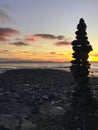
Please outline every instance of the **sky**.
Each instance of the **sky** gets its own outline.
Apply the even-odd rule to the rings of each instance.
[[[77,24],[79,23],[80,17],[84,19],[87,26],[87,30],[86,30],[88,38],[88,40],[92,46],[94,51],[90,52],[89,60],[92,61],[98,61],[98,0],[0,0],[0,61],[42,61],[63,62],[72,60],[72,54],[73,52],[71,42],[76,39],[75,38],[75,33],[77,30]]]

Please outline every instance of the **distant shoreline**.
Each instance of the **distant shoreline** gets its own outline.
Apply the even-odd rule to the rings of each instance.
[[[16,62],[18,63],[14,62],[3,62],[1,63],[0,64],[0,73],[2,73],[8,70],[19,69],[35,69],[33,68],[40,69],[57,69],[64,70],[70,72],[70,70],[71,62]],[[89,62],[91,63],[90,70],[89,68],[90,74],[88,75],[98,77],[98,63],[96,62]]]
[[[9,64],[12,63],[26,63],[24,64],[29,63],[71,63],[71,61],[58,62],[54,61],[0,61],[0,64],[2,64],[6,63],[4,64],[9,63]],[[98,63],[97,61],[88,61],[91,63]]]
[[[0,63],[70,63],[70,61],[59,62],[51,61],[0,61]]]

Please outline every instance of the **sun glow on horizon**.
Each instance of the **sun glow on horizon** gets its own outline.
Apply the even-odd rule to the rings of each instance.
[[[89,61],[94,62],[98,62],[98,54],[97,54],[93,52],[89,54],[88,62]]]

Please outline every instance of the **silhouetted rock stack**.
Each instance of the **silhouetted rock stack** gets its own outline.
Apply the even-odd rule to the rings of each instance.
[[[90,44],[87,39],[86,26],[83,19],[81,17],[80,22],[77,27],[78,31],[76,31],[76,41],[75,39],[72,43],[74,52],[73,55],[74,60],[70,61],[72,62],[72,66],[70,68],[74,79],[76,83],[74,90],[74,91],[72,94],[72,102],[69,110],[65,113],[64,120],[64,125],[65,129],[72,130],[97,130],[98,128],[98,104],[96,100],[92,97],[92,92],[91,94],[90,88],[94,86],[90,86],[89,81],[88,75],[89,73],[90,64],[88,61],[88,54],[91,50],[92,52],[92,48]]]
[[[77,85],[75,89],[76,89],[74,94],[75,102],[82,104],[85,102],[86,104],[90,99],[91,101],[91,96],[90,91],[88,85],[89,78],[88,77],[89,71],[88,69],[90,68],[90,64],[88,60],[89,55],[88,54],[91,50],[92,52],[92,47],[87,39],[88,39],[86,31],[86,25],[83,19],[81,17],[80,22],[77,27],[78,31],[75,32],[76,36],[76,40],[72,41],[72,44],[74,52],[72,55],[73,55],[74,60],[70,61],[72,62],[72,66],[70,68],[74,79]]]

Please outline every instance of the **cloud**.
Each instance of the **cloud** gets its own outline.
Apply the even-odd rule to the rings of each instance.
[[[55,43],[55,45],[60,46],[67,46],[71,45],[71,42],[67,41],[62,41]]]
[[[63,40],[65,37],[61,35],[60,35],[58,36],[57,37],[58,40]]]
[[[30,42],[35,41],[33,38],[26,38],[25,40]]]
[[[7,37],[5,36],[9,37],[20,33],[18,30],[10,28],[0,28],[0,37]]]
[[[11,17],[6,13],[7,12],[2,9],[0,9],[0,21],[1,23],[5,23],[11,21]]]
[[[9,42],[10,40],[9,39],[4,37],[0,37],[0,41],[3,42]]]
[[[61,55],[61,56],[65,54],[60,54],[62,53],[58,54],[55,52],[49,52],[49,54],[54,55]]]
[[[26,40],[24,41],[30,42],[34,42],[35,40],[34,35],[30,34],[26,35],[24,39]]]
[[[16,35],[20,33],[18,30],[10,28],[0,28],[0,41],[3,42],[9,42],[8,36],[9,37]]]
[[[20,41],[16,42],[9,43],[12,45],[19,46],[25,46],[29,45],[24,42]]]
[[[55,52],[50,52],[49,54],[55,55],[57,53]]]
[[[48,39],[56,40],[55,39],[61,40],[65,38],[64,36],[60,35],[56,36],[51,34],[35,34],[34,36],[41,38]]]
[[[65,54],[57,54],[63,56]]]
[[[2,5],[3,8],[9,11],[13,11],[12,7],[8,4],[6,3]]]
[[[9,51],[10,50],[0,50],[0,53],[5,53]]]

